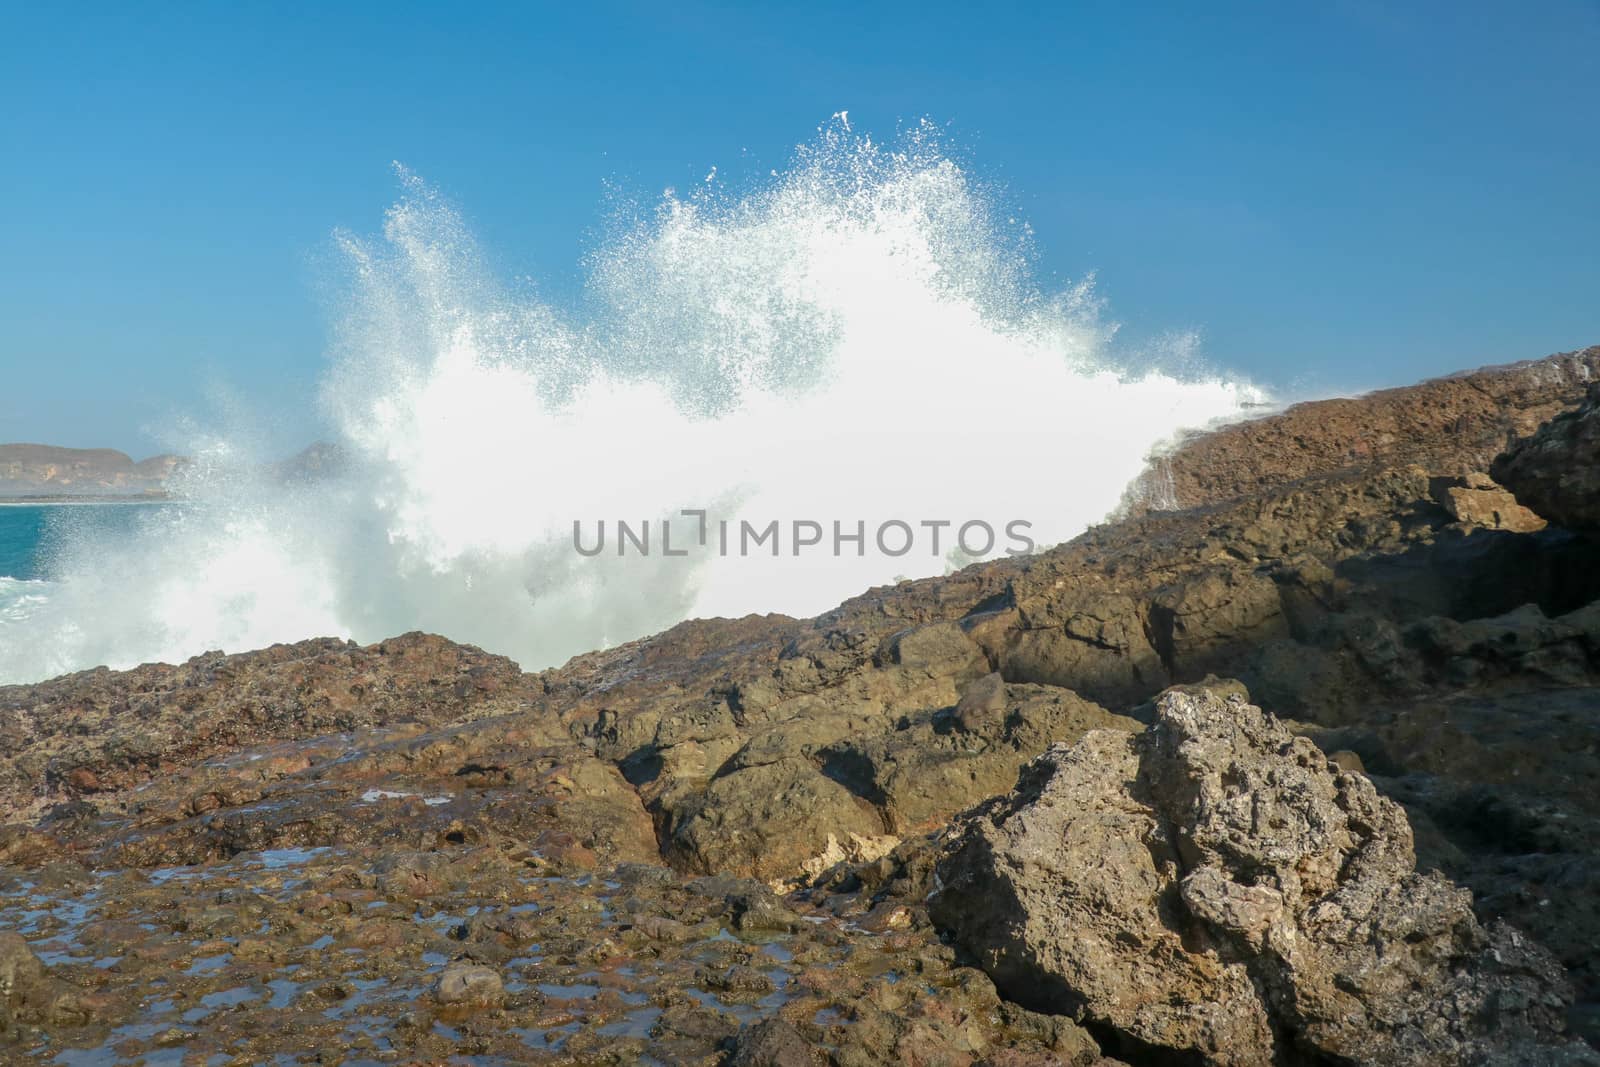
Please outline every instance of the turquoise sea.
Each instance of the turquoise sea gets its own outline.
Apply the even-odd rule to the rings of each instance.
[[[0,504],[0,578],[30,581],[49,578],[51,557],[66,540],[80,534],[131,532],[138,517],[152,508],[167,507],[171,504],[142,502],[106,503]]]
[[[46,506],[7,506],[0,509],[0,576],[30,581],[41,576],[41,549],[51,508]]]
[[[0,504],[0,622],[19,622],[49,596],[54,561],[59,552],[78,536],[106,534],[113,538],[124,532],[131,536],[138,518],[151,508],[172,506],[164,503],[132,502],[124,503]]]

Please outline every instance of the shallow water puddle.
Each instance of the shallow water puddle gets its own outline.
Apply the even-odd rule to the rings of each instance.
[[[212,1010],[226,1008],[238,1005],[260,997],[260,991],[245,986],[241,986],[222,991],[205,995],[201,999],[201,1005]]]
[[[313,848],[286,848],[265,850],[256,854],[260,868],[267,870],[279,870],[304,865],[313,859],[330,851],[329,847],[315,847]]]
[[[268,1008],[279,1009],[288,1007],[305,987],[302,983],[287,979],[273,979],[267,983],[271,996],[267,1003]]]
[[[191,977],[215,973],[227,966],[233,959],[232,953],[225,953],[218,955],[196,959],[189,968],[185,970],[184,974]]]
[[[624,1038],[647,1038],[652,1028],[663,1013],[662,1009],[654,1007],[645,1007],[628,1013],[621,1019],[597,1028],[596,1033],[603,1037]]]
[[[549,998],[557,1000],[566,1000],[591,999],[599,995],[602,987],[592,984],[578,983],[568,984],[546,983],[538,983],[535,988]]]

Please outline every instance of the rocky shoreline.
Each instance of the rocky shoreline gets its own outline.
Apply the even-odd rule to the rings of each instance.
[[[1600,347],[1348,400],[1314,403],[1185,442],[1131,489],[1124,517],[1045,553],[871,591],[820,617],[698,621],[534,675],[476,649],[418,633],[363,647],[329,639],[0,689],[0,1053],[20,1062],[275,1063],[1133,1064],[1600,1063],[1600,617],[1600,390]]]

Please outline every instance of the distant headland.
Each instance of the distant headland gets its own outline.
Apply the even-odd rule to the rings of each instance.
[[[0,504],[161,501],[179,495],[175,489],[179,476],[195,462],[184,456],[164,454],[137,461],[121,451],[106,448],[84,449],[27,443],[0,444]],[[261,465],[255,469],[273,480],[288,482],[320,478],[339,473],[346,460],[340,447],[318,441],[286,460]]]
[[[9,501],[41,502],[96,500],[163,499],[168,496],[167,483],[189,461],[176,455],[159,455],[137,462],[125,453],[111,449],[80,449],[29,443],[0,444],[0,498]]]

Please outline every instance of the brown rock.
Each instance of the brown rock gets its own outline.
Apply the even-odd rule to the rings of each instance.
[[[1003,720],[1007,709],[1006,691],[1003,677],[997,672],[993,672],[969,684],[963,692],[954,712],[955,721],[966,731],[977,731],[992,723]]]
[[[70,788],[79,792],[91,792],[98,791],[101,787],[100,781],[95,773],[87,768],[80,767],[74,769],[66,775],[66,783]]]
[[[1491,367],[1361,396],[1297,404],[1282,413],[1195,436],[1168,455],[1158,458],[1129,491],[1126,505],[1131,513],[1199,507],[1276,489],[1306,477],[1394,462],[1426,464],[1435,474],[1461,475],[1486,469],[1512,436],[1525,436],[1581,397],[1588,383],[1600,377],[1600,346],[1536,360]],[[1494,471],[1497,480],[1517,491],[1507,478]]]
[[[692,932],[689,927],[678,921],[657,916],[644,916],[635,921],[633,928],[643,936],[652,940],[677,943],[689,940]]]
[[[446,967],[437,980],[434,987],[434,996],[441,1004],[455,1006],[491,1006],[499,1003],[504,993],[504,985],[498,973],[491,967],[463,962],[455,962]]]
[[[726,1067],[811,1067],[820,1062],[820,1058],[794,1027],[781,1019],[773,1018],[754,1024],[741,1033],[731,1054],[726,1061]]]
[[[178,666],[150,665],[119,673],[98,668],[35,685],[0,687],[0,740],[0,795],[0,811],[23,812],[71,792],[102,792],[134,787],[161,773],[265,741],[311,738],[384,723],[440,724],[515,710],[522,674],[512,661],[418,632],[365,647],[331,639],[313,640],[232,656],[209,652]]]
[[[1226,701],[1203,690],[1170,693],[1158,703],[1158,721],[1146,737],[1095,731],[1074,747],[1058,746],[1027,768],[1016,793],[988,805],[967,821],[938,870],[944,886],[932,900],[933,917],[976,956],[1006,994],[1035,1009],[1074,1013],[1126,1036],[1134,1048],[1154,1046],[1217,1064],[1257,1064],[1316,1054],[1364,1064],[1526,1063],[1587,1054],[1561,1037],[1570,991],[1554,958],[1508,927],[1479,927],[1469,896],[1436,873],[1416,873],[1410,829],[1401,810],[1358,774],[1335,773],[1315,746],[1236,697]]]
[[[1544,528],[1548,524],[1532,511],[1518,503],[1513,495],[1484,474],[1473,473],[1460,478],[1436,478],[1429,484],[1433,497],[1454,518],[1461,523],[1517,532],[1533,532]]]
[[[1341,749],[1329,753],[1329,760],[1342,770],[1359,773],[1365,773],[1366,768],[1359,754],[1348,749]]]
[[[18,1023],[85,1023],[92,1014],[85,999],[75,994],[51,974],[20,935],[6,930],[0,933],[0,1040]]]
[[[1513,445],[1492,464],[1491,473],[1514,493],[1517,500],[1553,523],[1575,529],[1600,530],[1600,381],[1590,386],[1585,400],[1574,410],[1559,415]]]

